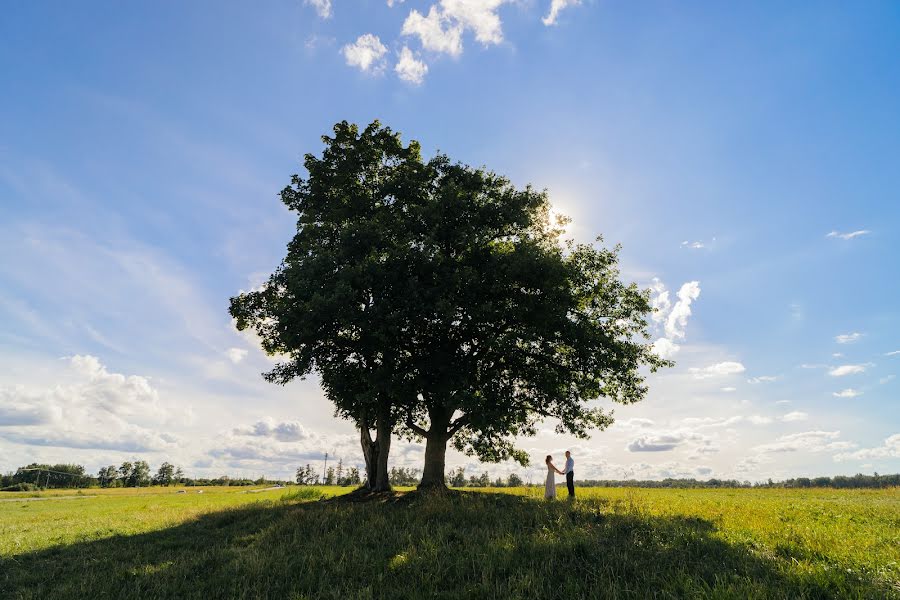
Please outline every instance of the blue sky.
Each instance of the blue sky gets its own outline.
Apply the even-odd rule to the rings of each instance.
[[[580,477],[717,476],[743,479],[900,470],[900,323],[898,270],[900,214],[900,6],[896,3],[644,3],[550,0],[296,0],[264,3],[18,3],[0,22],[0,463],[2,471],[33,461],[79,461],[93,468],[135,457],[176,461],[192,473],[284,476],[328,450],[357,465],[361,460],[351,426],[334,418],[314,379],[279,388],[258,377],[272,364],[251,339],[234,331],[226,311],[230,295],[259,283],[282,257],[294,223],[276,195],[336,121],[381,121],[424,146],[547,190],[556,208],[572,217],[571,237],[622,244],[623,276],[655,290],[657,347],[677,361],[677,367],[652,378],[647,401],[617,410],[618,424],[585,442],[542,433],[520,443],[537,457],[573,448]],[[394,463],[416,467],[423,453],[418,444],[395,444]],[[506,464],[488,467],[494,473],[538,473]],[[481,465],[455,454],[449,462],[477,472]]]

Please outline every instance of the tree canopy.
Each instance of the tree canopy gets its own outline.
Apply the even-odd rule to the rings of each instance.
[[[363,130],[342,121],[327,138],[322,158],[306,155],[307,179],[295,175],[281,194],[282,201],[298,214],[297,233],[288,246],[287,256],[262,288],[232,298],[231,313],[239,329],[251,327],[260,335],[264,350],[286,357],[265,377],[281,384],[317,371],[338,413],[360,425],[364,451],[370,423],[377,422],[385,478],[390,431],[427,439],[422,487],[443,487],[447,443],[489,462],[512,458],[524,463],[528,457],[512,445],[515,436],[532,435],[541,419],[555,418],[558,430],[583,437],[610,424],[612,415],[589,401],[602,397],[621,403],[638,402],[647,392],[643,374],[669,364],[652,353],[648,339],[649,293],[622,282],[617,267],[617,248],[561,242],[561,222],[552,219],[547,194],[529,187],[519,190],[501,175],[455,163],[442,153],[423,161],[416,141],[404,147],[398,134],[375,122]]]

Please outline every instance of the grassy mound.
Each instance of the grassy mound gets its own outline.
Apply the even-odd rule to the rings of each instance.
[[[464,493],[435,496],[408,495],[399,502],[388,496],[368,502],[315,501],[311,491],[296,496],[210,512],[172,527],[131,535],[121,535],[55,546],[0,559],[0,592],[18,598],[433,598],[879,598],[900,597],[896,581],[844,567],[829,556],[796,557],[790,546],[764,546],[748,538],[745,544],[721,533],[713,521],[695,516],[651,514],[638,502],[592,497],[575,502],[547,502],[522,496],[490,493]],[[800,559],[812,568],[797,568]]]

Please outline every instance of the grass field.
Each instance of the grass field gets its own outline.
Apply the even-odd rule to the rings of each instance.
[[[900,598],[900,490],[694,490],[584,489],[576,503],[538,499],[539,490],[511,489],[468,492],[440,498],[406,494],[359,504],[329,497],[348,491],[340,488],[292,488],[250,494],[246,488],[208,488],[177,495],[174,488],[0,495],[0,596],[15,598],[707,598]]]

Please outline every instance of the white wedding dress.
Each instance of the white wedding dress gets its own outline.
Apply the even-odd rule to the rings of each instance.
[[[555,472],[553,468],[548,465],[548,471],[545,484],[545,499],[555,499],[556,497]]]

